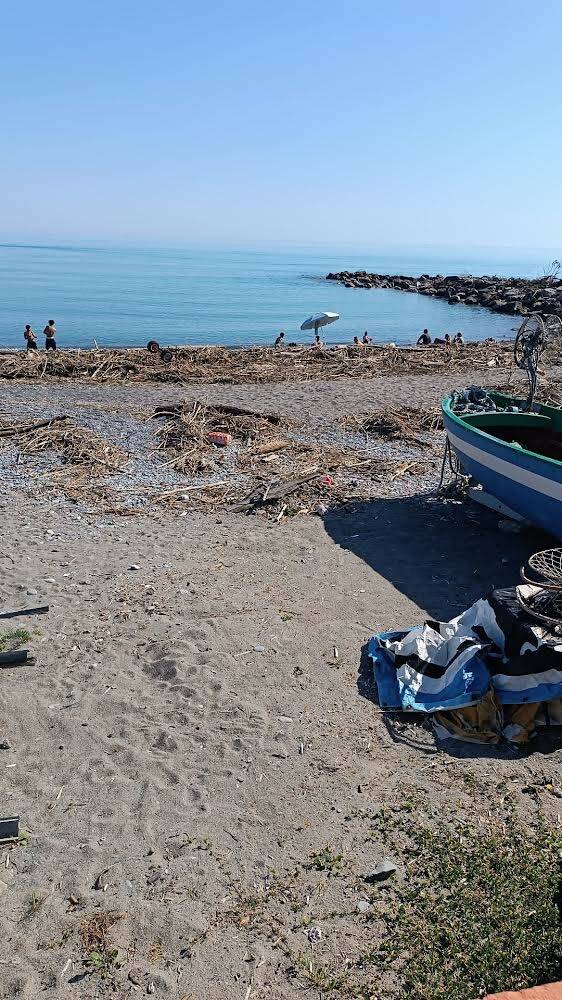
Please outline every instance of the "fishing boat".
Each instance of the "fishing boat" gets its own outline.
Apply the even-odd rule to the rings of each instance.
[[[470,412],[460,404],[457,392],[445,398],[442,404],[444,424],[450,446],[464,471],[475,479],[491,495],[526,520],[558,538],[562,538],[562,409],[532,402],[530,409],[526,400],[498,392],[481,390],[486,398],[481,412]]]

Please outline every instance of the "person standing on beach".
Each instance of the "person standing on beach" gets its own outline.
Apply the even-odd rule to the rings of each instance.
[[[38,347],[35,333],[34,332],[29,324],[26,324],[24,332],[24,338],[26,342],[27,346],[27,351],[37,351]]]
[[[365,331],[362,338],[362,344],[366,346],[372,343],[372,338],[369,336],[368,331]]]
[[[45,346],[47,351],[57,349],[56,340],[56,329],[54,320],[50,319],[43,332],[46,339]]]

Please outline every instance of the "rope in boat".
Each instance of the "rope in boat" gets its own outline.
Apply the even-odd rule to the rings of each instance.
[[[448,435],[446,438],[439,482],[437,490],[439,491],[443,489],[445,476],[447,469],[447,464],[449,470],[453,476],[453,485],[456,486],[461,473],[461,467],[460,462],[457,456],[452,450]]]

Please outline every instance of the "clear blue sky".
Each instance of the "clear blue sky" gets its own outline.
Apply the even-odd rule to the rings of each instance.
[[[493,0],[455,3],[360,0],[286,0],[275,4],[262,0],[197,0],[30,1],[3,5],[0,107],[3,137],[0,159],[0,240],[281,240],[392,244],[516,245],[557,248],[562,240],[562,3],[558,0]]]

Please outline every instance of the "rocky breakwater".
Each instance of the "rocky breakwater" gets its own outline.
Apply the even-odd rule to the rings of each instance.
[[[562,280],[551,276],[534,279],[506,278],[491,276],[476,277],[469,275],[422,275],[416,279],[410,276],[369,273],[365,271],[343,271],[326,275],[327,280],[337,281],[349,288],[378,289],[387,288],[446,299],[451,304],[461,304],[484,307],[494,312],[525,316],[535,312],[545,316],[556,315],[562,318]]]

